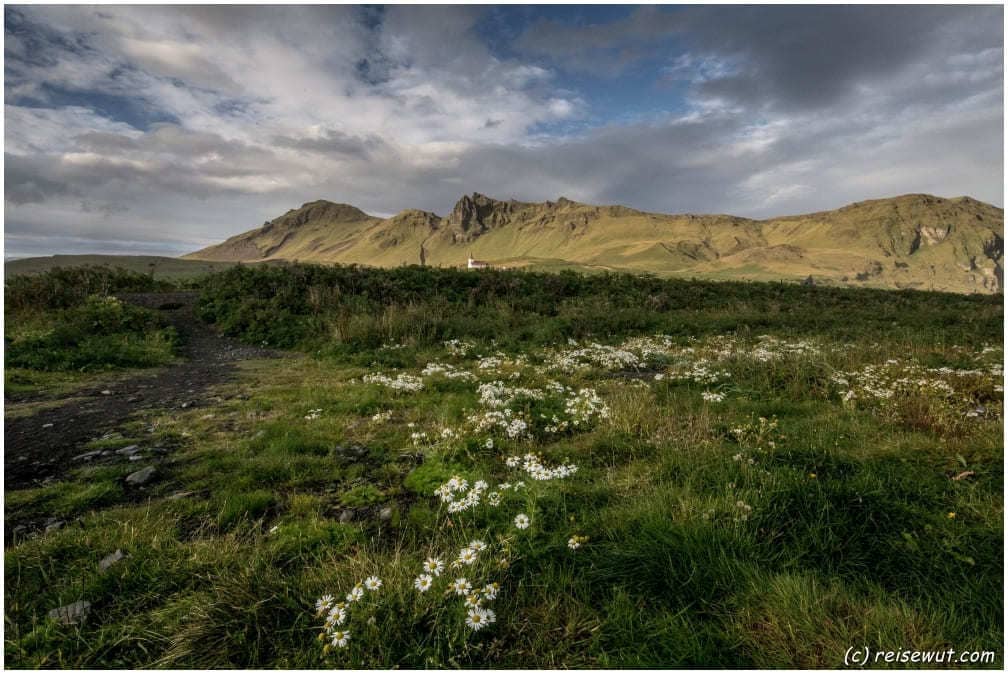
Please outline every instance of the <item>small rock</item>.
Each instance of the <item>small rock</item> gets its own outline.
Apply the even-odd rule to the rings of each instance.
[[[45,533],[49,533],[57,531],[63,527],[66,521],[60,520],[55,520],[57,521],[47,522],[45,529]]]
[[[390,506],[386,506],[380,511],[379,516],[380,521],[391,521],[393,513],[393,508]]]
[[[50,422],[51,423],[46,423],[42,425],[42,427],[43,429],[48,428],[50,428],[54,426],[54,424]]]
[[[112,566],[126,557],[126,555],[118,548],[115,552],[110,554],[101,560],[99,564],[100,571],[104,572]]]
[[[90,602],[80,600],[71,604],[54,609],[48,612],[48,617],[66,625],[76,624],[83,621],[89,612],[91,607]]]
[[[115,450],[115,453],[120,455],[127,456],[131,456],[141,451],[141,448],[137,445],[131,445]]]
[[[101,395],[105,395],[107,396],[112,394],[112,391],[107,389],[101,391]]]
[[[354,511],[350,510],[345,510],[340,514],[339,521],[341,523],[348,523],[353,521],[355,516]]]
[[[93,450],[80,455],[74,456],[72,460],[78,461],[82,461],[86,462],[91,460],[103,454],[103,450]]]
[[[178,492],[168,497],[168,500],[176,500],[187,497],[193,495],[194,492],[190,491],[185,491],[183,492]]]
[[[144,459],[145,457],[141,454],[135,454],[128,457],[129,461],[139,461]]]
[[[153,477],[156,471],[155,466],[148,466],[128,475],[125,480],[127,484],[138,486],[145,484]]]

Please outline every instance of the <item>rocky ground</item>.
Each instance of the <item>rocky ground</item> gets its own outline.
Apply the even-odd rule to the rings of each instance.
[[[233,379],[238,361],[249,359],[274,357],[274,352],[241,344],[218,334],[195,316],[194,307],[197,294],[192,292],[125,294],[122,300],[162,312],[169,323],[175,327],[183,341],[181,357],[174,365],[117,379],[114,383],[83,388],[65,396],[35,396],[31,398],[5,399],[4,452],[5,490],[37,486],[53,480],[78,462],[117,458],[138,460],[147,456],[140,452],[106,456],[85,451],[84,444],[115,434],[120,425],[156,410],[205,406],[210,402],[209,388]],[[168,448],[152,447],[148,455],[164,454]]]

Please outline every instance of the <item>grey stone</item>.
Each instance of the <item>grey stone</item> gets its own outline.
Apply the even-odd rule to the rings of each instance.
[[[115,450],[115,453],[124,456],[131,456],[143,450],[136,444],[132,445]]]
[[[56,520],[51,522],[47,522],[45,529],[45,532],[48,533],[59,530],[65,525],[65,521],[61,520]]]
[[[355,515],[353,510],[345,510],[340,514],[339,521],[341,523],[348,523],[354,520]]]
[[[184,498],[193,495],[194,492],[188,491],[180,492],[175,493],[168,497],[168,500],[176,500]]]
[[[129,461],[139,461],[144,459],[145,458],[143,455],[139,454],[135,454],[128,457]]]
[[[110,554],[101,560],[99,564],[99,568],[103,572],[110,568],[112,566],[126,557],[126,556],[119,548],[115,552]]]
[[[147,466],[127,476],[125,480],[127,484],[138,486],[145,484],[154,476],[156,469],[154,466]]]
[[[98,457],[103,454],[103,450],[93,450],[80,455],[74,456],[72,460],[79,461],[84,461],[86,462]]]
[[[80,600],[71,604],[50,610],[48,614],[48,617],[66,625],[75,624],[82,622],[90,611],[91,606],[90,602]]]
[[[393,508],[390,506],[385,506],[379,513],[379,519],[382,521],[391,521],[393,513]]]

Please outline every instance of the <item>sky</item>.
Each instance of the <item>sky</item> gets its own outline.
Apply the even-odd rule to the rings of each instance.
[[[835,208],[856,201],[921,191],[947,197],[966,195],[1003,207],[1003,8],[999,6],[163,6],[5,6],[4,257],[64,253],[183,254],[252,228],[308,201],[328,198],[383,216],[414,207],[445,215],[463,194],[478,192],[497,198],[539,201],[560,198],[668,213],[726,213],[757,218]]]

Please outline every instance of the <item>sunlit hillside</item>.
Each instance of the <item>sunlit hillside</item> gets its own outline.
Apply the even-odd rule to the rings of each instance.
[[[370,216],[355,207],[323,201],[309,203],[244,234],[186,256],[190,259],[221,261],[277,260],[356,263],[386,267],[421,263],[436,266],[464,266],[469,255],[503,267],[564,268],[647,272],[662,276],[763,280],[806,280],[818,284],[991,293],[1001,291],[1003,270],[1003,210],[967,197],[947,199],[926,195],[911,195],[856,203],[836,210],[759,221],[725,215],[667,215],[643,212],[620,206],[592,206],[563,199],[545,203],[504,202],[476,194],[462,198],[447,217],[410,209],[386,219]]]

